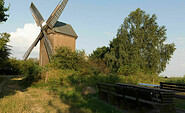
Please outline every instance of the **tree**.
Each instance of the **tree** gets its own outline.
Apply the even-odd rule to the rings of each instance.
[[[101,47],[102,48],[99,47],[94,51],[93,52],[90,56],[90,58],[94,58],[103,59],[105,54],[109,51],[109,48],[105,46]]]
[[[4,7],[4,0],[0,0],[0,23],[3,22],[5,22],[7,19],[7,17],[10,16],[4,13],[6,12],[9,10],[9,6],[8,8]]]
[[[127,18],[126,17],[123,23],[118,30],[116,38],[115,38],[111,41],[109,45],[110,51],[105,54],[105,58],[108,66],[113,70],[111,71],[117,72],[120,68],[125,69],[124,66],[129,67],[133,65],[134,63],[134,66],[146,71],[149,72],[153,73],[158,74],[165,70],[166,66],[169,62],[171,57],[175,51],[175,47],[174,43],[168,44],[165,42],[167,38],[166,35],[166,30],[165,26],[159,26],[157,22],[156,23],[157,18],[155,14],[151,15],[147,14],[142,10],[138,8],[136,11],[131,12]]]
[[[6,33],[0,33],[0,63],[1,61],[0,65],[0,69],[4,67],[5,67],[6,63],[7,65],[8,58],[10,54],[10,47],[7,43],[11,40],[9,40],[10,34]]]

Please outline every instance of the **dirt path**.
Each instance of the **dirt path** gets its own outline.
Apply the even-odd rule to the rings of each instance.
[[[5,85],[8,80],[3,81],[0,85],[0,95],[3,90],[4,85]]]
[[[0,75],[0,79],[3,78],[4,80],[0,82],[0,95],[1,93],[2,92],[4,87],[8,80],[12,79],[13,78],[20,78],[24,76],[16,75]]]

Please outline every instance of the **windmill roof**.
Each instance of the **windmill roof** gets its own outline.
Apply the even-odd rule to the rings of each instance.
[[[72,36],[77,38],[78,37],[71,25],[61,22],[57,21],[53,28],[52,27],[53,31],[64,34]]]

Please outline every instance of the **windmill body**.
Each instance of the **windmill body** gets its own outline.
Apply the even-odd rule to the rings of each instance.
[[[53,49],[53,54],[55,53],[55,49],[59,47],[67,47],[71,49],[73,51],[75,51],[76,45],[76,40],[78,37],[74,30],[73,29],[71,25],[61,22],[57,21],[57,22],[53,28],[54,29],[48,29],[47,31],[47,35]],[[44,39],[43,37],[40,41],[40,46],[39,61],[39,65],[43,66],[47,64],[49,61],[47,54],[47,53],[44,43]]]
[[[61,46],[70,48],[73,51],[75,51],[76,44],[76,40],[78,37],[75,32],[71,26],[71,25],[61,22],[58,21],[58,20],[64,9],[67,4],[68,0],[63,0],[63,1],[59,3],[55,9],[46,22],[46,26],[42,26],[42,23],[45,21],[36,7],[32,2],[30,8],[34,19],[38,26],[40,26],[41,30],[40,34],[38,36],[24,55],[23,58],[25,61],[29,56],[30,54],[33,49],[38,43],[40,40],[40,48],[39,63],[42,67],[43,66],[50,62],[51,56],[55,53],[55,49],[61,47]]]

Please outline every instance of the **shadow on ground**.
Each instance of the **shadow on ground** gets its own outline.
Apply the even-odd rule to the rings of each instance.
[[[69,111],[71,113],[120,113],[122,112],[117,109],[113,107],[108,104],[106,104],[103,102],[99,100],[98,99],[96,95],[94,95],[82,96],[81,93],[78,92],[74,90],[73,91],[61,92],[60,95],[61,101],[66,104],[70,106]]]
[[[0,79],[3,78],[3,82],[2,80],[1,83],[5,82],[3,83],[5,84],[1,84],[0,88],[1,90],[0,94],[0,98],[5,98],[3,97],[13,95],[18,91],[23,92],[27,91],[27,88],[31,86],[33,82],[29,81],[28,83],[26,80],[26,76],[10,76],[6,75],[4,76],[0,76]]]
[[[62,112],[59,108],[59,107],[54,105],[51,100],[48,102],[48,104],[49,106],[55,109],[56,109],[56,113],[62,113]]]

